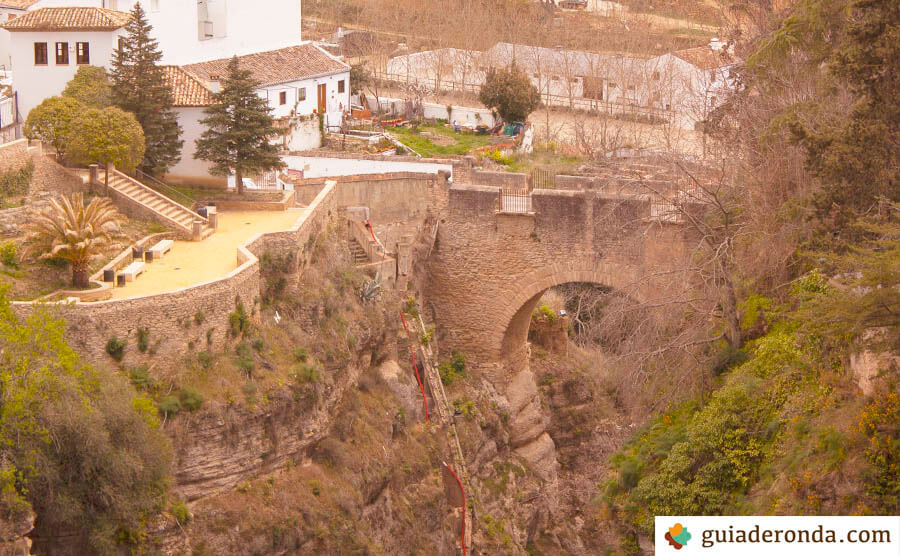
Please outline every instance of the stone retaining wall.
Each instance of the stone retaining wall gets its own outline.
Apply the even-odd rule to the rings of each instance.
[[[11,170],[18,170],[23,167],[32,156],[28,151],[29,143],[28,139],[24,138],[0,145],[0,173],[4,173]]]
[[[288,231],[257,235],[236,251],[238,267],[223,278],[166,293],[90,303],[56,304],[46,306],[68,321],[67,335],[74,348],[92,363],[109,361],[105,348],[108,340],[114,336],[127,341],[123,364],[137,365],[151,360],[172,363],[178,361],[192,350],[219,349],[223,342],[228,342],[229,317],[240,300],[249,314],[258,314],[261,279],[259,257],[267,250],[296,252],[336,214],[334,186],[330,185],[323,190],[311,206],[308,216]],[[41,304],[13,301],[12,308],[21,319]],[[137,350],[137,329],[147,329],[149,348],[146,354]]]

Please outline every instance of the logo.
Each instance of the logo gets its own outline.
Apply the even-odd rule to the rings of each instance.
[[[670,527],[665,535],[665,538],[671,546],[678,550],[688,543],[691,538],[691,535],[686,527],[683,527],[680,523],[676,523],[674,526]]]

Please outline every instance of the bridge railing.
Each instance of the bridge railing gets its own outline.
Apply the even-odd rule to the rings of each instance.
[[[512,213],[525,214],[533,212],[531,192],[527,189],[501,189],[498,198],[499,208],[499,212],[504,213]]]

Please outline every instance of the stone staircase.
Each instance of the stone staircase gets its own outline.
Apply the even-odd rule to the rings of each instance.
[[[149,217],[170,229],[189,239],[198,239],[193,237],[193,222],[198,221],[202,222],[202,239],[214,232],[206,218],[157,191],[118,170],[112,170],[109,175],[109,183],[110,193],[116,202],[117,193],[121,200],[126,200],[127,207],[126,212],[144,212],[140,216]]]
[[[351,238],[349,242],[350,246],[351,256],[355,264],[358,265],[366,264],[370,262],[368,257],[365,251],[361,245],[356,240]]]

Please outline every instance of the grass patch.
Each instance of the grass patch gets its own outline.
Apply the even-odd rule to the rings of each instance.
[[[387,130],[400,141],[425,157],[434,157],[454,155],[464,155],[474,148],[485,146],[491,144],[491,135],[477,135],[471,132],[464,132],[456,133],[451,129],[434,124],[419,126],[419,131],[426,131],[433,134],[445,136],[454,139],[457,143],[450,145],[437,145],[428,138],[409,128],[399,127],[391,127]]]

